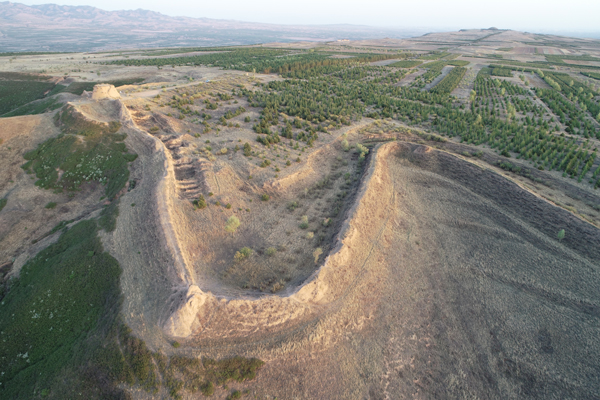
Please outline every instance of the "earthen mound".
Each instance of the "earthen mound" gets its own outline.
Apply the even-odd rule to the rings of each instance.
[[[93,100],[114,99],[120,99],[121,97],[114,85],[108,84],[98,84],[94,86],[93,91],[91,97]]]

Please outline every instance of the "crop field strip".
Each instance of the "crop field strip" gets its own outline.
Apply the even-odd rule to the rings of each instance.
[[[414,87],[418,88],[422,88],[436,79],[441,74],[444,67],[448,66],[463,67],[469,64],[469,61],[459,60],[441,60],[437,61],[431,62],[421,65],[420,67],[425,69],[428,71],[426,73],[418,77],[412,85]]]
[[[581,72],[582,75],[598,80],[600,80],[600,73],[590,72]]]
[[[450,94],[459,84],[463,78],[467,70],[466,68],[462,67],[454,67],[435,87],[431,89],[431,92],[439,94]]]
[[[132,59],[118,60],[106,63],[115,65],[138,66],[199,65],[215,66],[225,69],[232,69],[250,72],[269,73],[273,72],[287,75],[302,71],[312,70],[318,67],[338,67],[361,63],[367,63],[402,57],[408,57],[410,53],[385,55],[381,54],[364,54],[348,53],[349,58],[331,58],[332,53],[304,52],[256,48],[248,48],[234,51],[203,55],[165,58]],[[315,70],[315,74],[321,73],[322,70]],[[334,71],[323,71],[329,73]]]
[[[583,135],[588,138],[592,135],[598,137],[600,130],[583,122],[576,128],[572,128],[582,117],[579,111],[570,116],[564,114],[557,103],[551,100],[548,96],[572,105],[564,96],[557,97],[554,89],[538,89],[536,92],[540,97],[553,111],[558,113],[559,118],[552,117],[548,121],[543,118],[545,111],[534,103],[531,96],[526,91],[515,85],[505,81],[479,77],[476,82],[475,90],[477,94],[473,109],[483,113],[480,115],[504,116],[510,120],[520,119],[524,129],[520,133],[514,123],[503,129],[517,129],[517,133],[511,136],[494,129],[491,135],[474,135],[467,138],[467,143],[481,144],[486,143],[499,150],[500,154],[511,156],[510,153],[518,153],[517,157],[532,160],[539,169],[555,169],[581,181],[594,165],[596,151],[591,152],[587,151],[591,146],[590,141],[582,142],[573,137],[560,136],[556,134],[560,129],[557,122],[566,123],[568,131]],[[589,179],[598,188],[599,182],[593,180],[598,176],[597,168]],[[540,130],[538,137],[529,137],[528,133],[534,132]],[[563,105],[565,112],[576,108]]]
[[[513,66],[514,67],[532,68],[549,69],[556,69],[556,66],[564,67],[568,67],[573,69],[582,70],[590,69],[593,70],[600,69],[600,66],[591,65],[571,64],[566,63],[560,59],[560,61],[538,61],[524,62],[507,60],[502,58],[498,58],[493,61],[501,65],[501,67]]]

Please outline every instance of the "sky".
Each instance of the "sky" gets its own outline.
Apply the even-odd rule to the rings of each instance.
[[[186,0],[57,0],[55,4],[74,5],[89,5],[106,10],[143,9],[156,11],[173,16],[201,17],[281,24],[351,24],[401,28],[415,28],[428,27],[436,30],[453,29],[487,28],[493,26],[503,29],[510,29],[533,32],[600,32],[600,0],[503,0],[497,1],[463,0],[300,0],[295,2],[282,0],[225,0],[197,2]],[[41,1],[16,0],[25,4],[53,3],[53,0]]]

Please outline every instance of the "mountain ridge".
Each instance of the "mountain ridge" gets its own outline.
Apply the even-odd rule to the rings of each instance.
[[[317,41],[373,39],[383,37],[406,38],[425,33],[426,29],[397,29],[345,24],[319,25],[283,25],[233,20],[171,16],[144,9],[109,11],[90,6],[75,6],[51,4],[29,5],[5,1],[0,3],[0,52],[31,51],[90,51],[154,47],[242,45],[273,42],[289,42],[301,40]]]

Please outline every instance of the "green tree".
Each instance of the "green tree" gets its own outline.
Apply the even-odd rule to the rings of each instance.
[[[304,215],[303,217],[302,215],[300,226],[301,229],[307,229],[309,225],[308,218],[308,216]]]
[[[245,156],[248,157],[250,156],[252,151],[251,146],[247,141],[244,145],[243,150]]]
[[[243,247],[238,252],[237,250],[234,256],[234,261],[236,262],[240,262],[248,258],[253,254],[253,250],[251,248],[247,247]]]
[[[342,148],[344,151],[348,151],[350,148],[348,141],[345,138],[341,143]],[[600,114],[599,115],[600,117]]]
[[[356,144],[356,149],[359,154],[359,159],[362,160],[364,159],[366,154],[368,154],[369,150],[367,147],[359,143]]]
[[[201,193],[198,199],[193,201],[194,206],[199,209],[203,209],[207,207],[207,203],[203,195]]]
[[[558,232],[557,237],[559,240],[560,242],[563,238],[564,240],[565,235],[565,231],[566,230],[562,229]]]
[[[232,233],[236,232],[240,225],[241,224],[239,220],[236,216],[232,216],[230,217],[229,217],[226,223],[225,228],[226,231]]]

